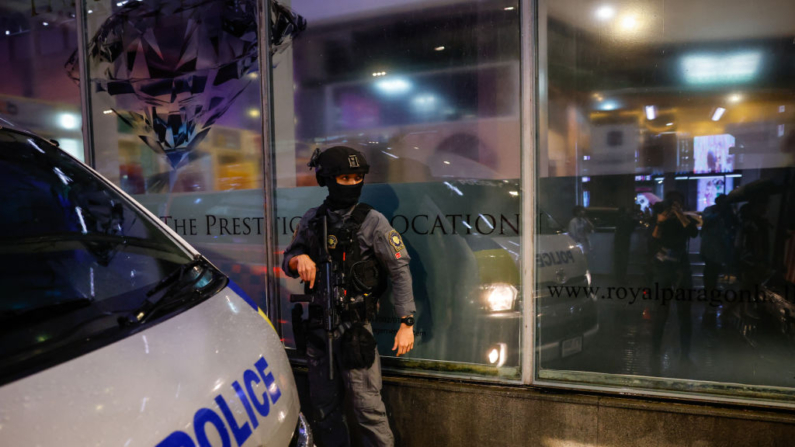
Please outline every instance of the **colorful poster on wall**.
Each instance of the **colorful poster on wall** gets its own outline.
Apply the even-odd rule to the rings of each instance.
[[[733,148],[735,144],[735,137],[729,134],[723,134],[721,135],[699,136],[694,138],[694,173],[698,174],[711,173],[725,173],[734,171],[734,155],[730,153],[730,148]]]

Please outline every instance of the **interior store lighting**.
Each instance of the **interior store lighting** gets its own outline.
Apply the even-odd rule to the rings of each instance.
[[[653,121],[656,117],[656,107],[652,105],[650,106],[645,106],[645,110],[646,116],[649,121]]]
[[[712,116],[712,121],[719,121],[723,115],[725,113],[726,109],[718,106]]]
[[[605,21],[610,19],[614,17],[615,13],[615,9],[608,5],[604,5],[597,9],[596,13],[596,17],[601,20]]]
[[[407,80],[400,78],[395,78],[393,79],[387,79],[380,81],[376,83],[376,87],[383,92],[387,94],[399,94],[404,93],[410,90],[412,86]]]
[[[63,113],[59,115],[58,120],[59,125],[64,129],[70,130],[75,129],[79,126],[79,122],[75,115],[68,113]]]
[[[681,62],[681,71],[685,81],[689,84],[703,85],[708,84],[718,84],[748,82],[757,77],[762,60],[762,54],[756,50],[730,53],[707,53],[684,56]]]
[[[623,29],[628,31],[633,30],[637,27],[638,23],[636,18],[633,16],[628,16],[623,18],[621,24]]]
[[[612,111],[617,109],[618,108],[618,104],[616,102],[612,101],[607,101],[601,104],[600,103],[599,109],[605,111]]]

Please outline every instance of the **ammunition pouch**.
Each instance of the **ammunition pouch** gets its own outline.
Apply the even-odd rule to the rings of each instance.
[[[364,368],[367,369],[371,367],[375,360],[377,344],[375,339],[371,332],[367,330],[363,324],[359,323],[354,323],[342,334],[341,347],[341,359],[343,367],[347,370]]]

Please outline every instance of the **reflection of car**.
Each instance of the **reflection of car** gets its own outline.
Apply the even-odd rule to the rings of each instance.
[[[403,237],[410,255],[417,314],[415,349],[411,353],[412,358],[455,361],[510,367],[518,366],[521,347],[523,301],[520,268],[520,192],[516,181],[490,180],[452,180],[447,181],[366,185],[361,200],[374,206],[386,216]],[[538,309],[539,354],[542,360],[577,354],[598,330],[596,302],[584,288],[590,285],[587,263],[581,251],[552,218],[542,213],[537,247]],[[280,218],[288,221],[304,213],[306,207],[323,202],[325,188],[292,188],[279,191],[278,202]],[[396,327],[390,306],[381,306],[381,313],[373,326],[382,355],[390,355]],[[297,293],[298,281],[286,281],[284,297],[292,287]],[[557,286],[570,287],[572,296],[562,289],[560,296],[553,296]],[[286,244],[290,235],[285,233],[281,243]]]
[[[299,405],[291,370],[278,336],[256,304],[188,244],[122,192],[52,144],[26,132],[0,127],[0,182],[6,194],[0,205],[3,211],[0,271],[5,290],[0,305],[0,398],[2,419],[0,445],[128,445],[135,439],[135,445],[230,445],[232,436],[239,445],[312,445]]]

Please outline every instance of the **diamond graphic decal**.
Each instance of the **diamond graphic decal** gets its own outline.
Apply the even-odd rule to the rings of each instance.
[[[116,103],[127,110],[111,110],[125,123],[130,126],[143,142],[157,152],[166,156],[175,170],[207,135],[212,125],[228,110],[235,100],[253,80],[245,75],[258,70],[257,0],[192,0],[172,1],[146,0],[127,2],[107,18],[88,44],[87,52],[93,93],[103,92],[118,99]],[[306,27],[305,20],[274,2],[270,23],[288,23],[287,33],[282,32],[279,44],[288,44],[295,35]],[[72,80],[80,81],[76,51],[65,66]]]

